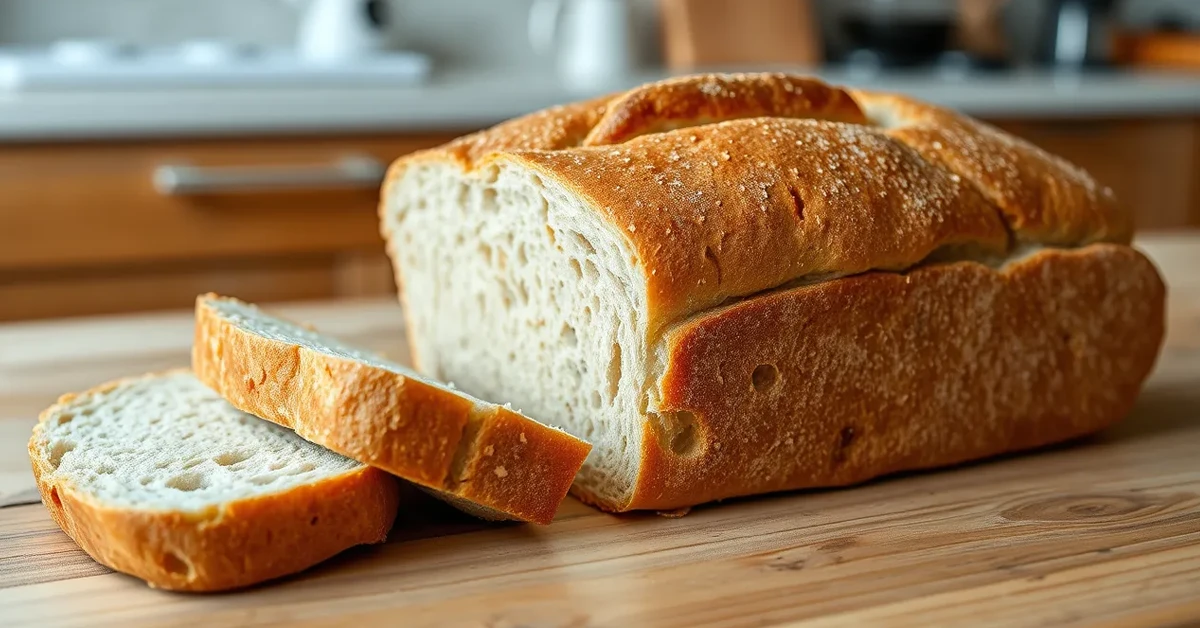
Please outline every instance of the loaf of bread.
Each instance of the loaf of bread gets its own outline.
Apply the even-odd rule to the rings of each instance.
[[[197,298],[193,367],[198,378],[239,409],[294,430],[305,439],[429,489],[432,494],[469,513],[491,520],[511,519],[549,524],[591,447],[586,442],[535,421],[510,408],[482,401],[423,377],[405,367],[232,298],[208,294]]]
[[[573,488],[578,497],[610,510],[673,509],[728,497],[794,488],[844,485],[903,470],[941,466],[1069,439],[1101,429],[1126,415],[1157,356],[1163,333],[1164,287],[1153,265],[1131,246],[1130,212],[1079,168],[980,122],[906,97],[832,87],[813,79],[774,73],[678,78],[591,101],[548,109],[395,162],[385,184],[380,216],[407,317],[410,342],[418,369],[487,399],[509,401],[542,420],[560,424],[595,445]]]
[[[236,410],[184,370],[115,381],[82,393],[66,395],[41,414],[28,447],[37,484],[53,519],[79,546],[100,563],[142,579],[155,588],[192,591],[212,591],[242,587],[302,570],[355,545],[383,541],[397,513],[399,490],[396,478],[307,442],[286,429]]]

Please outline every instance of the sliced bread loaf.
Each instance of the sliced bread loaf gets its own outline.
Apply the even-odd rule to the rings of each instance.
[[[1083,171],[1021,140],[949,110],[892,95],[847,90],[810,78],[777,74],[684,76],[594,100],[548,109],[401,159],[392,166],[381,196],[382,228],[395,269],[416,369],[486,398],[499,394],[545,421],[553,421],[596,445],[574,487],[578,496],[610,510],[670,509],[752,493],[859,482],[885,473],[943,465],[1068,439],[1103,428],[1126,414],[1154,363],[1163,335],[1163,285],[1150,261],[1128,245],[1133,214]]]
[[[591,448],[586,442],[524,416],[508,408],[475,399],[378,356],[274,316],[242,302],[209,294],[198,298],[192,365],[199,378],[238,408],[292,429],[308,440],[421,485],[461,509],[484,518],[522,520],[549,523]]]
[[[33,469],[43,500],[57,524],[98,562],[144,580],[153,587],[176,590],[209,591],[242,587],[302,570],[357,544],[383,542],[397,512],[398,483],[385,473],[306,442],[292,432],[235,409],[184,370],[111,382],[80,394],[68,394],[42,413],[28,445]]]

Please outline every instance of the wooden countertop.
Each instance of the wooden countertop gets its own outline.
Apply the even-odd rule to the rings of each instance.
[[[1170,285],[1169,337],[1157,370],[1127,422],[1081,442],[943,471],[900,476],[845,490],[797,492],[703,507],[682,518],[606,515],[569,500],[550,527],[480,523],[419,497],[404,510],[388,544],[356,549],[298,576],[240,593],[210,596],[163,593],[95,564],[57,529],[40,503],[0,508],[0,625],[126,625],[202,623],[216,625],[279,623],[323,625],[744,625],[811,619],[815,624],[972,625],[984,620],[1025,625],[1101,623],[1114,625],[1189,624],[1200,619],[1200,262],[1200,235],[1146,237],[1140,244],[1160,265]],[[36,413],[60,393],[82,389],[112,378],[187,363],[191,331],[190,313],[0,325],[0,502],[22,498],[32,486],[25,446]],[[288,306],[279,310],[394,356],[404,354],[399,309],[386,301]]]

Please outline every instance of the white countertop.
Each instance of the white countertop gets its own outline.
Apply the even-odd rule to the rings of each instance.
[[[471,130],[544,107],[593,95],[565,90],[553,77],[495,72],[436,72],[425,85],[401,87],[350,87],[331,89],[264,88],[258,89],[188,89],[105,92],[96,91],[0,93],[0,141],[56,139],[373,131]],[[822,70],[818,74],[833,82],[907,93],[985,118],[1142,117],[1176,115],[1200,116],[1200,75],[1109,73],[1069,76],[1044,73],[974,74],[955,81],[932,73],[863,75]],[[631,79],[630,85],[663,77],[649,73]]]

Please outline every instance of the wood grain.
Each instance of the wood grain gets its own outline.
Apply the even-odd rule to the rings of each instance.
[[[0,509],[0,611],[6,625],[288,625],[729,626],[807,623],[814,625],[1188,625],[1200,622],[1200,341],[1200,234],[1146,238],[1142,243],[1166,274],[1171,290],[1169,338],[1159,366],[1129,419],[1103,434],[1075,443],[936,472],[901,475],[850,489],[782,494],[701,507],[681,518],[603,514],[569,499],[551,526],[494,525],[471,520],[416,493],[406,496],[399,523],[383,546],[356,549],[296,577],[222,597],[154,592],[130,577],[107,572],[70,545],[39,504]],[[0,472],[17,472],[32,414],[59,392],[183,360],[191,330],[186,313],[0,326],[0,423],[21,427],[0,436]],[[397,307],[385,301],[362,301],[348,304],[292,306],[284,312],[395,356],[404,354]]]

